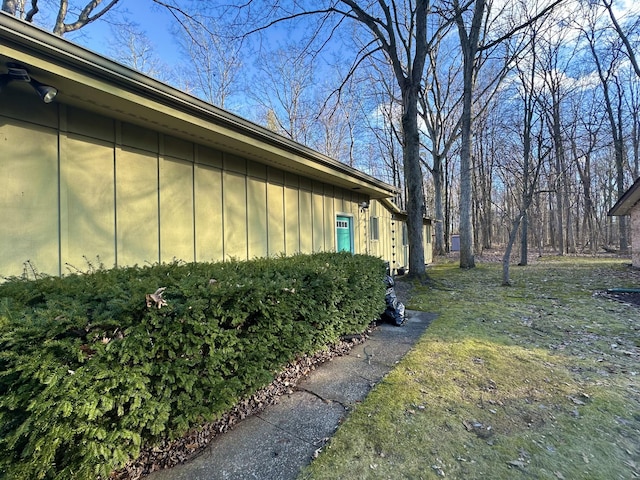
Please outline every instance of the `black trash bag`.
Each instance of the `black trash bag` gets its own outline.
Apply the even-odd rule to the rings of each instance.
[[[404,325],[405,321],[405,309],[404,305],[400,302],[396,302],[396,305],[388,305],[383,313],[382,318],[388,323],[390,323],[396,326],[400,326]]]
[[[403,304],[398,301],[394,288],[394,281],[392,277],[386,275],[385,282],[387,288],[385,296],[386,308],[382,315],[382,319],[387,322],[397,326],[402,326],[405,322],[405,308]]]

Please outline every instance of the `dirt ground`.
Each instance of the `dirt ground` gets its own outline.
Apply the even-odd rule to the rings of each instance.
[[[623,303],[624,303],[636,306],[636,307],[640,308],[640,292],[634,292],[632,293],[628,292],[624,292],[606,291],[599,294],[603,296]]]

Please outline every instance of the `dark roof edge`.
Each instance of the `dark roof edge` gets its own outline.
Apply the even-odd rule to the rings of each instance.
[[[407,215],[406,210],[402,210],[396,205],[392,199],[388,198],[379,199],[383,206],[393,214],[398,216],[403,219],[406,219]],[[423,219],[423,223],[431,223],[434,221],[430,218],[426,216]]]
[[[640,201],[640,176],[629,189],[623,194],[609,211],[607,216],[621,216],[628,215],[632,207]]]

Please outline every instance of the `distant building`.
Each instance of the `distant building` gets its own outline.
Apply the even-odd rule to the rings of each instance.
[[[397,194],[394,187],[241,118],[0,11],[0,276],[20,275],[27,259],[42,273],[61,275],[74,268],[85,269],[88,261],[100,261],[108,267],[173,261],[212,261],[340,250],[377,255],[389,262],[392,270],[408,265],[405,216],[390,200]],[[431,262],[431,222],[424,219],[425,261]]]
[[[631,241],[632,259],[632,265],[640,269],[640,177],[620,198],[608,213],[611,216],[619,216],[630,215],[630,220]]]

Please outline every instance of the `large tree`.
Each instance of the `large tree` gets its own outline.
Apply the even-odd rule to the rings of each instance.
[[[243,3],[240,9],[246,11],[260,11],[261,24],[253,31],[260,31],[282,22],[312,15],[320,17],[318,25],[326,26],[330,36],[345,23],[358,27],[358,35],[368,40],[361,40],[361,47],[352,59],[352,64],[347,76],[351,75],[365,60],[383,62],[389,65],[399,88],[401,115],[401,143],[403,151],[404,183],[406,195],[407,226],[409,246],[409,271],[412,276],[425,276],[423,221],[426,211],[424,199],[423,178],[420,157],[420,131],[418,125],[418,106],[420,94],[424,87],[425,62],[433,41],[453,20],[428,22],[436,9],[430,0],[406,0],[369,2],[353,0],[327,0],[320,5],[316,2],[298,2],[285,8],[278,2],[252,0]],[[428,33],[428,24],[432,27]]]
[[[407,225],[409,245],[409,273],[414,276],[423,276],[425,272],[423,226],[423,219],[426,213],[423,191],[423,176],[420,159],[420,132],[418,126],[418,102],[423,81],[426,58],[430,48],[430,43],[427,36],[427,19],[432,5],[429,0],[417,0],[416,3],[399,1],[358,2],[353,0],[343,0],[328,10],[355,21],[366,30],[371,37],[371,47],[363,55],[374,56],[376,51],[382,51],[385,59],[391,66],[400,90],[404,178],[406,193]]]
[[[528,239],[528,211],[533,201],[543,163],[543,159],[550,151],[543,152],[541,136],[535,134],[535,125],[537,121],[538,93],[536,87],[539,74],[538,63],[537,40],[540,33],[534,25],[529,33],[528,52],[525,60],[520,58],[516,65],[518,88],[521,105],[521,118],[519,122],[514,122],[522,128],[519,134],[522,141],[522,154],[521,163],[517,169],[521,175],[516,181],[515,193],[518,197],[516,212],[511,221],[506,248],[502,262],[503,268],[502,285],[510,285],[510,276],[509,269],[511,254],[519,229],[521,229],[521,239],[520,266],[527,265]],[[542,124],[543,120],[541,116],[538,121]]]
[[[461,70],[457,55],[452,55],[451,42],[448,35],[433,45],[429,52],[426,79],[427,86],[420,96],[421,109],[420,113],[424,126],[426,139],[425,148],[429,154],[430,161],[425,159],[424,164],[431,174],[433,183],[434,233],[434,255],[442,255],[446,254],[445,237],[449,235],[449,213],[445,207],[450,193],[446,187],[451,153],[455,147],[459,137],[461,116],[459,111],[462,98],[461,91]]]
[[[477,57],[482,30],[485,18],[486,0],[476,0],[473,8],[470,25],[466,26],[464,14],[469,5],[461,6],[458,0],[453,0],[454,17],[458,30],[463,58],[463,100],[461,124],[460,171],[460,267],[465,268],[475,267],[473,243],[472,200],[471,144],[472,140],[472,104],[474,87],[477,76]]]
[[[587,27],[582,29],[592,55],[602,90],[605,110],[608,118],[615,161],[617,193],[619,198],[625,193],[625,155],[622,110],[622,90],[617,80],[618,71],[620,67],[621,50],[616,41],[611,42],[606,36],[607,31],[597,28],[597,13]],[[627,230],[627,219],[622,215],[619,219],[619,246],[622,253],[628,253]]]
[[[472,152],[473,124],[473,100],[479,72],[482,65],[481,57],[494,50],[516,33],[549,14],[554,8],[566,0],[554,0],[544,8],[538,10],[538,5],[532,6],[526,3],[511,5],[512,11],[505,6],[497,12],[492,12],[493,2],[485,0],[469,0],[462,3],[458,0],[451,0],[450,10],[444,15],[451,15],[457,27],[463,62],[463,94],[461,127],[460,166],[460,268],[475,268],[472,197],[472,172],[473,164],[471,156]],[[503,52],[505,65],[510,62],[509,55],[513,56],[517,51]],[[491,83],[497,85],[503,77],[504,72],[500,72]],[[527,13],[527,9],[535,9],[539,12],[533,15]],[[496,19],[502,17],[499,24],[491,25]],[[519,18],[517,13],[526,14]]]

